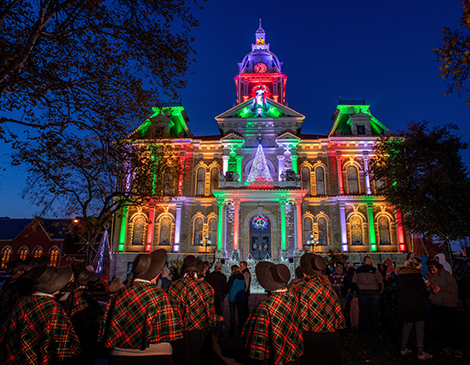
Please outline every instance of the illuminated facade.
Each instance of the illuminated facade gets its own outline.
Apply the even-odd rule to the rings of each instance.
[[[165,128],[174,137],[173,144],[178,147],[185,173],[178,185],[178,195],[144,207],[127,207],[115,217],[113,233],[113,250],[116,254],[115,271],[121,273],[128,268],[137,253],[162,248],[167,250],[170,260],[191,253],[206,259],[283,261],[295,267],[303,251],[313,251],[325,255],[330,252],[347,254],[350,263],[359,263],[363,255],[370,254],[378,263],[389,257],[397,263],[403,262],[411,244],[408,236],[404,234],[400,218],[381,196],[375,195],[376,184],[366,171],[378,136],[391,132],[373,116],[364,101],[340,101],[334,112],[332,128],[328,135],[308,135],[300,133],[305,117],[285,105],[286,77],[282,72],[282,64],[270,50],[260,23],[252,49],[239,64],[239,73],[235,78],[238,104],[215,118],[221,135],[193,137],[186,124],[189,120],[182,106],[168,106],[159,110],[136,131],[144,137],[153,128]]]

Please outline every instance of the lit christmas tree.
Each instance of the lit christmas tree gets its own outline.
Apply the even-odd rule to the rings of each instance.
[[[108,235],[108,231],[106,229],[103,234],[102,240],[98,248],[98,250],[93,262],[93,266],[96,272],[102,275],[106,274],[107,276],[109,269],[111,257],[110,252],[110,247]]]
[[[272,181],[272,178],[269,172],[262,146],[263,145],[259,144],[254,161],[253,165],[251,167],[249,175],[247,179],[248,182],[259,181]]]

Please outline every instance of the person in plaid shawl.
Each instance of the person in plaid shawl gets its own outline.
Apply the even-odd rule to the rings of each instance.
[[[74,280],[77,285],[76,289],[72,289],[64,304],[64,308],[69,316],[80,340],[82,347],[82,352],[79,356],[80,364],[88,364],[93,365],[94,361],[96,346],[98,331],[98,323],[103,314],[103,310],[96,300],[87,292],[87,284],[98,280],[98,274],[84,269],[75,276]]]
[[[175,353],[174,359],[176,365],[189,365],[210,364],[212,361],[212,343],[210,334],[212,325],[221,319],[215,314],[214,299],[215,295],[212,286],[208,283],[202,280],[202,273],[204,269],[204,263],[192,255],[188,255],[184,260],[182,271],[183,277],[173,282],[168,289],[168,294],[172,296],[178,304],[182,314],[184,328],[183,331],[183,339],[175,344]]]
[[[173,299],[160,289],[156,285],[166,261],[166,250],[160,249],[148,254],[139,254],[134,261],[132,270],[134,277],[125,287],[119,290],[108,304],[100,324],[98,339],[106,348],[112,348],[109,364],[138,364],[143,365],[152,364],[173,365],[172,357],[173,349],[171,343],[182,337],[182,325],[180,312]]]
[[[257,360],[258,364],[281,365],[290,365],[299,364],[299,358],[304,350],[299,308],[297,298],[286,289],[291,276],[289,270],[284,264],[276,265],[270,262],[262,261],[255,268],[256,276],[259,283],[264,289],[270,292],[270,296],[259,304],[248,318],[242,333],[242,339],[248,357]]]
[[[21,299],[16,305],[8,319],[3,324],[0,330],[0,364],[53,364],[70,360],[80,353],[79,340],[67,315],[60,304],[53,298],[67,283],[71,278],[73,273],[71,267],[50,267],[43,265],[30,270],[33,283],[33,294]]]
[[[333,365],[341,363],[341,353],[338,330],[345,328],[345,322],[338,296],[330,285],[329,277],[325,275],[326,266],[326,261],[320,256],[310,253],[306,253],[301,257],[300,266],[304,273],[304,282],[294,288],[293,292],[299,300],[299,306],[302,323],[302,328],[304,341],[305,351],[301,359],[301,364],[323,364]]]

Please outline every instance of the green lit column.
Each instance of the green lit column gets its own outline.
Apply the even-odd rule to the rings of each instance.
[[[286,219],[285,212],[286,200],[279,200],[279,202],[281,210],[281,245],[282,251],[286,251]]]
[[[292,165],[292,169],[297,175],[298,173],[298,166],[297,162],[298,156],[296,151],[292,151],[296,154],[292,154],[291,157]]]
[[[120,238],[118,249],[119,252],[123,252],[125,248],[126,234],[127,226],[127,222],[128,208],[129,207],[125,206],[123,207],[122,216]]]
[[[369,230],[370,242],[370,250],[373,251],[377,251],[376,239],[373,215],[373,204],[371,203],[367,203],[368,211]]]
[[[242,181],[242,162],[243,156],[236,156],[237,168],[237,172],[239,176],[240,180],[238,181]]]
[[[222,249],[223,244],[223,240],[224,234],[223,236],[224,216],[224,200],[219,200],[217,201],[218,207],[218,225],[217,246],[217,250],[219,253]]]

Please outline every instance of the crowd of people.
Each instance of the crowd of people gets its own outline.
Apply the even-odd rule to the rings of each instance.
[[[293,279],[287,266],[266,261],[259,262],[255,268],[257,282],[269,294],[250,312],[249,302],[252,277],[246,261],[232,266],[229,278],[222,271],[222,262],[215,262],[211,273],[209,264],[189,255],[184,258],[181,269],[171,274],[167,266],[166,250],[157,250],[147,254],[138,254],[132,266],[132,278],[123,283],[117,278],[102,281],[90,266],[75,272],[69,267],[51,267],[44,258],[32,259],[17,266],[10,266],[11,274],[0,293],[0,364],[94,364],[95,358],[109,358],[109,364],[189,364],[211,364],[213,360],[213,341],[223,336],[225,300],[229,303],[228,336],[239,336],[244,346],[247,364],[341,364],[341,352],[339,331],[349,325],[362,335],[379,336],[379,324],[393,324],[400,329],[401,355],[406,356],[413,352],[408,345],[411,330],[415,328],[418,359],[425,360],[434,356],[424,351],[425,322],[432,314],[439,324],[443,354],[462,358],[462,351],[456,329],[457,303],[459,296],[466,310],[470,273],[470,264],[462,259],[457,259],[452,270],[443,256],[425,261],[413,256],[401,267],[395,268],[390,259],[374,268],[371,257],[365,256],[359,268],[339,262],[329,268],[325,259],[312,253],[303,253]],[[100,303],[89,289],[103,286],[109,298]]]

